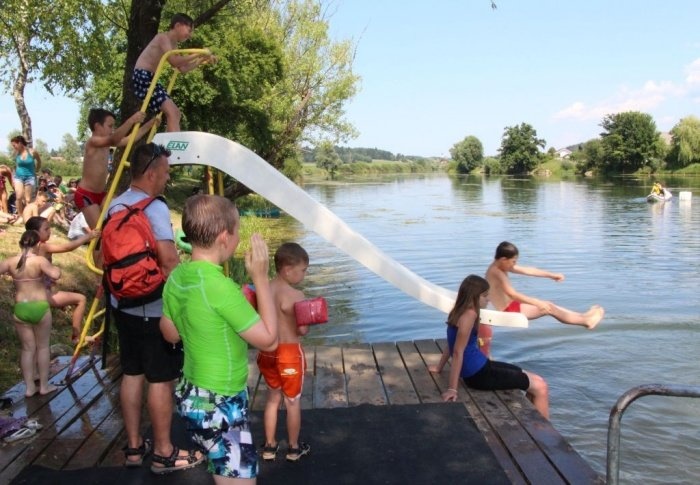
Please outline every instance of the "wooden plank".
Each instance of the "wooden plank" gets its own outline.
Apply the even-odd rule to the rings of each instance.
[[[387,404],[388,400],[377,368],[371,348],[367,345],[362,348],[343,348],[343,360],[346,379],[348,399],[348,406],[354,406],[362,404],[383,405]]]
[[[526,483],[519,468],[512,458],[505,445],[485,416],[473,400],[462,379],[460,379],[458,399],[462,402],[502,468],[513,484],[522,484]],[[449,387],[449,375],[451,367],[451,358],[440,374],[431,374],[442,393]],[[420,345],[424,355],[424,359],[432,364],[439,362],[439,357],[435,357],[435,352],[428,343]],[[447,348],[447,343],[445,339],[434,342],[441,356],[443,349]]]
[[[598,474],[555,429],[550,422],[539,413],[521,391],[514,390],[496,392],[499,397],[510,410],[526,431],[532,436],[554,465],[565,478],[567,482],[573,485],[596,484],[601,484],[605,482],[604,477]]]
[[[415,346],[412,342],[398,342],[397,347],[399,350],[406,369],[413,384],[421,403],[430,403],[443,402],[439,390],[429,373],[420,355]]]
[[[410,404],[417,404],[420,402],[396,345],[392,343],[379,343],[372,346],[375,358],[387,395],[388,403],[393,405]]]
[[[50,444],[40,454],[34,464],[45,466],[49,468],[60,469],[74,457],[85,441],[95,434],[107,417],[113,414],[115,408],[112,401],[105,396],[109,394],[118,401],[120,381],[112,383],[101,392],[98,392],[92,400],[85,403],[85,412],[60,432]],[[89,450],[90,454],[98,452],[94,442],[94,449]],[[98,461],[93,462],[82,466],[94,466]],[[90,398],[87,394],[82,402]],[[112,437],[113,439],[118,432],[117,430]],[[101,451],[106,452],[105,446]]]
[[[125,430],[120,408],[112,408],[111,413],[105,417],[105,418],[83,442],[69,460],[64,464],[63,469],[75,469],[98,466],[115,445],[123,444],[119,438]]]
[[[342,358],[342,350],[338,347],[315,347],[316,360],[315,365],[315,375],[313,393],[313,398],[314,408],[324,408],[347,407],[348,401]]]
[[[33,463],[50,444],[58,434],[83,413],[85,408],[83,403],[91,403],[93,399],[101,393],[105,378],[111,373],[120,374],[120,369],[109,368],[102,370],[99,364],[96,369],[94,365],[92,369],[79,376],[76,381],[53,394],[50,405],[40,407],[31,417],[36,419],[44,426],[37,436],[26,443],[16,443],[2,450],[0,457],[4,469],[2,472],[3,476],[14,477],[24,468]]]
[[[467,389],[470,395],[508,450],[513,459],[528,481],[535,484],[564,484],[565,482],[530,435],[522,428],[515,417],[493,391],[482,391]]]

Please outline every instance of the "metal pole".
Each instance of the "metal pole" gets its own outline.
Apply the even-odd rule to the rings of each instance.
[[[646,395],[655,395],[677,397],[691,397],[696,398],[700,397],[700,386],[694,386],[666,385],[659,384],[648,384],[632,388],[620,396],[610,413],[608,433],[607,459],[606,472],[606,483],[609,485],[619,485],[619,467],[621,423],[622,415],[628,406],[637,399]]]

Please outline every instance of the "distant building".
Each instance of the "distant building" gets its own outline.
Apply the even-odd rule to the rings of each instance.
[[[555,152],[556,156],[561,159],[568,159],[572,153],[572,150],[571,150],[567,148],[561,148]]]
[[[662,140],[667,144],[665,145],[671,145],[673,140],[673,136],[671,133],[667,132],[661,132],[659,136],[660,136]]]

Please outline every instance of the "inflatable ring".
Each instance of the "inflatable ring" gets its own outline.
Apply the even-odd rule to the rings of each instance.
[[[186,236],[182,229],[178,229],[175,234],[175,238],[176,246],[181,250],[191,255],[192,250],[192,246],[189,242],[185,242],[184,239]]]

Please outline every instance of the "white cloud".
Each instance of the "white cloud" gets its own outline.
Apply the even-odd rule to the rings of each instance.
[[[553,114],[554,120],[570,119],[582,121],[599,120],[610,114],[631,111],[639,111],[648,112],[658,107],[671,98],[677,98],[689,95],[693,88],[700,86],[700,59],[696,59],[684,68],[686,75],[685,79],[679,84],[672,81],[662,81],[648,80],[640,88],[630,89],[625,86],[620,87],[614,95],[589,106],[581,101],[576,101],[567,107]]]

